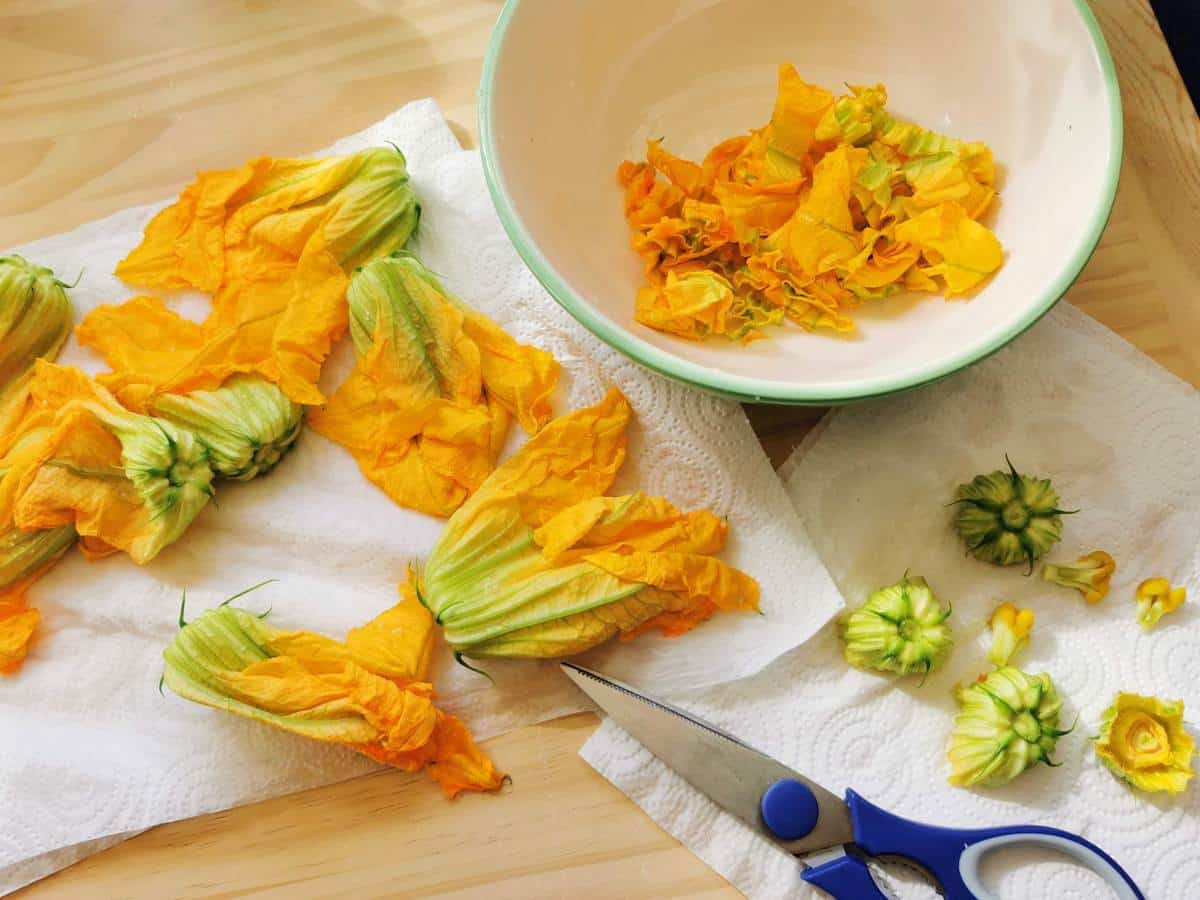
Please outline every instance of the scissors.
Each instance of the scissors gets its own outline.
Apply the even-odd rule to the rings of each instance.
[[[612,719],[694,787],[786,851],[800,858],[823,851],[834,851],[833,858],[814,865],[805,862],[801,877],[839,900],[887,900],[870,873],[866,859],[877,857],[899,857],[930,877],[946,900],[998,900],[983,884],[978,873],[982,857],[992,849],[1019,844],[1047,846],[1071,856],[1101,876],[1121,900],[1146,900],[1132,879],[1106,852],[1082,837],[1063,830],[1034,825],[958,830],[914,822],[885,811],[848,788],[844,801],[814,781],[712,725],[668,703],[647,696],[632,687],[575,664],[563,662],[567,675]]]

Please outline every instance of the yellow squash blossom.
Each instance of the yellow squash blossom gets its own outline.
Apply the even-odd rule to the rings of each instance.
[[[150,394],[213,390],[233,374],[254,372],[277,384],[295,403],[310,404],[323,400],[316,386],[323,360],[346,325],[345,295],[349,272],[404,245],[418,224],[419,206],[411,188],[403,154],[385,146],[345,156],[303,160],[258,158],[237,169],[202,173],[174,204],[157,215],[147,226],[142,243],[117,267],[117,275],[136,285],[168,289],[195,288],[213,295],[212,313],[203,324],[184,325],[158,301],[140,297],[120,307],[100,307],[80,325],[79,340],[104,354],[115,371],[101,380],[129,407],[141,410]]]
[[[1173,795],[1184,790],[1194,775],[1191,763],[1195,748],[1195,741],[1186,731],[1183,718],[1184,706],[1183,701],[1163,701],[1156,698],[1127,693],[1118,693],[1113,703],[1103,714],[1100,734],[1093,743],[1097,758],[1117,776],[1133,786],[1149,792],[1165,791]]]
[[[13,518],[18,527],[28,530],[73,526],[85,541],[84,549],[95,554],[113,548],[126,551],[138,565],[149,561],[184,532],[212,496],[212,474],[207,452],[190,433],[163,420],[130,412],[119,405],[109,392],[76,369],[39,361],[30,388],[41,414],[52,416],[48,436],[36,443],[14,489]]]
[[[1174,611],[1186,602],[1186,589],[1182,586],[1173,587],[1166,578],[1157,577],[1142,581],[1136,589],[1137,617],[1143,628],[1148,631],[1155,627],[1163,615]]]
[[[24,658],[40,617],[36,609],[26,606],[26,589],[61,557],[77,538],[71,524],[25,531],[15,523],[15,502],[25,475],[40,462],[40,450],[51,431],[52,412],[38,408],[29,388],[37,359],[55,359],[69,335],[74,312],[64,286],[50,269],[32,264],[17,255],[0,257],[0,675],[14,672]]]
[[[452,513],[489,475],[514,417],[531,434],[551,417],[550,399],[558,380],[559,366],[547,352],[518,343],[491,320],[454,299],[412,254],[401,253],[369,264],[353,275],[349,291],[351,333],[358,358],[357,366],[324,407],[310,411],[309,420],[315,430],[349,449],[366,476],[400,505],[443,517]]]
[[[939,291],[949,296],[970,291],[1001,266],[1004,252],[995,236],[978,221],[995,199],[995,166],[990,150],[980,142],[967,143],[896,119],[887,111],[885,86],[853,86],[840,98],[804,81],[790,64],[779,68],[776,102],[768,125],[712,146],[700,164],[671,154],[659,141],[648,141],[645,163],[623,162],[618,170],[632,246],[645,263],[647,284],[637,295],[637,320],[650,327],[694,340],[718,334],[744,340],[785,317],[806,329],[852,330],[852,308],[903,291]],[[694,280],[690,292],[670,280],[671,273]],[[699,277],[723,279],[731,288],[717,291],[720,282],[710,280],[701,292]]]
[[[1071,565],[1044,564],[1042,571],[1043,579],[1067,587],[1073,588],[1081,592],[1089,604],[1097,603],[1108,595],[1112,577],[1116,569],[1116,561],[1106,551],[1094,551],[1077,560]]]
[[[683,513],[664,500],[639,494],[617,497],[604,496],[623,461],[631,409],[619,391],[612,389],[600,403],[555,419],[498,468],[447,523],[415,586],[418,594],[443,627],[446,640],[457,653],[471,657],[560,657],[582,652],[619,634],[626,639],[652,628],[673,636],[687,631],[720,610],[756,610],[759,586],[752,578],[714,558],[727,539],[727,522],[707,511]]]
[[[36,358],[54,359],[69,336],[73,317],[73,309],[64,286],[50,269],[30,263],[18,255],[0,256],[0,436],[13,431],[25,412],[28,377]]]
[[[450,798],[465,790],[496,790],[505,778],[474,743],[464,723],[434,706],[432,686],[426,680],[432,625],[428,612],[411,596],[367,625],[351,631],[344,643],[310,632],[276,630],[257,616],[227,605],[209,610],[183,627],[164,652],[164,684],[181,697],[318,740],[343,744],[380,762],[407,771],[428,770]]]

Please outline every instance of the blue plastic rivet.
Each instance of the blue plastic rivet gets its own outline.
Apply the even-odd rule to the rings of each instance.
[[[760,806],[764,823],[776,838],[787,841],[800,839],[810,833],[817,824],[819,809],[815,795],[805,784],[792,779],[782,779],[769,786],[762,796]]]

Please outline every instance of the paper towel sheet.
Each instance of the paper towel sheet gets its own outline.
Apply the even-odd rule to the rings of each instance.
[[[1063,303],[1041,324],[994,357],[945,381],[913,393],[836,410],[782,471],[791,496],[848,603],[861,603],[872,589],[898,580],[906,569],[925,576],[942,600],[952,602],[956,647],[945,668],[925,680],[895,681],[851,669],[844,663],[833,624],[758,675],[735,684],[672,696],[677,701],[839,792],[849,786],[898,815],[963,828],[1031,822],[1078,831],[1111,853],[1154,900],[1192,900],[1200,888],[1200,789],[1173,799],[1131,791],[1099,764],[1089,746],[1101,713],[1119,690],[1184,699],[1193,722],[1200,707],[1200,618],[1190,603],[1145,634],[1135,621],[1134,587],[1144,578],[1162,574],[1200,597],[1200,467],[1196,465],[1200,412],[1198,393],[1082,313]],[[1007,786],[969,791],[948,786],[945,750],[955,711],[952,685],[987,670],[985,619],[1002,599],[1033,608],[1038,619],[1021,667],[1051,673],[1065,701],[1062,719],[1079,723],[1057,746],[1058,769],[1038,766]],[[1052,477],[1066,507],[1081,511],[1064,519],[1063,539],[1049,557],[1068,561],[1096,548],[1112,552],[1119,564],[1108,599],[1089,607],[1079,593],[964,557],[945,506],[957,484],[1004,465],[1004,453],[1024,472]],[[608,721],[583,749],[584,757],[730,882],[755,899],[820,895],[800,882],[798,865],[689,788]],[[1009,851],[987,860],[986,881],[1006,900],[1108,897],[1099,879],[1054,854]]]
[[[44,618],[40,637],[19,675],[0,681],[0,894],[75,860],[82,851],[53,852],[105,837],[351,777],[374,765],[350,751],[306,740],[158,693],[162,648],[172,639],[181,591],[187,588],[190,616],[247,586],[272,577],[280,580],[241,601],[252,609],[273,606],[272,623],[340,635],[394,602],[405,564],[428,553],[443,523],[398,507],[365,480],[345,450],[308,431],[275,473],[247,484],[219,484],[217,497],[182,540],[140,570],[122,555],[91,564],[73,553],[30,593]],[[594,652],[591,663],[637,680],[678,688],[747,676],[808,637],[841,602],[738,405],[693,392],[645,371],[588,335],[543,291],[514,253],[491,207],[477,154],[461,150],[433,101],[416,102],[333,148],[344,153],[390,140],[404,149],[423,208],[419,253],[451,289],[523,340],[552,351],[566,370],[557,412],[596,402],[611,383],[623,389],[638,415],[618,490],[641,488],[688,508],[709,507],[731,519],[732,539],[724,558],[760,579],[765,616],[721,615],[680,640],[650,636]],[[487,663],[496,684],[461,669],[444,652],[433,673],[445,707],[463,717],[480,739],[581,708],[584,701],[552,663]],[[145,206],[14,251],[80,283],[71,293],[80,315],[99,304],[119,302],[136,293],[109,275],[157,208]],[[331,391],[352,364],[352,350],[344,340],[327,367],[322,386]],[[99,372],[100,359],[72,344],[60,360]],[[184,315],[203,316],[207,300],[183,294],[171,301]]]

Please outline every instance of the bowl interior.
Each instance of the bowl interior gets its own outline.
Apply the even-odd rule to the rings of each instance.
[[[1082,0],[925,1],[919,13],[891,0],[780,3],[775,0],[571,0],[513,0],[501,20],[485,75],[481,119],[486,163],[501,216],[533,271],[585,325],[645,364],[702,386],[730,393],[794,402],[838,401],[900,389],[956,370],[1004,344],[1051,306],[1086,262],[1110,210],[1120,158],[1120,110],[1111,63]],[[656,332],[633,322],[634,294],[643,281],[640,263],[630,248],[615,169],[626,158],[643,159],[646,138],[659,137],[672,152],[698,160],[717,140],[766,124],[772,110],[778,64],[791,61],[805,79],[837,92],[844,83],[886,84],[893,113],[962,139],[988,142],[999,165],[1000,199],[985,219],[1006,247],[1003,269],[968,300],[947,301],[931,295],[900,295],[856,309],[857,330],[846,337],[781,327],[747,348],[717,338],[700,344]]]

